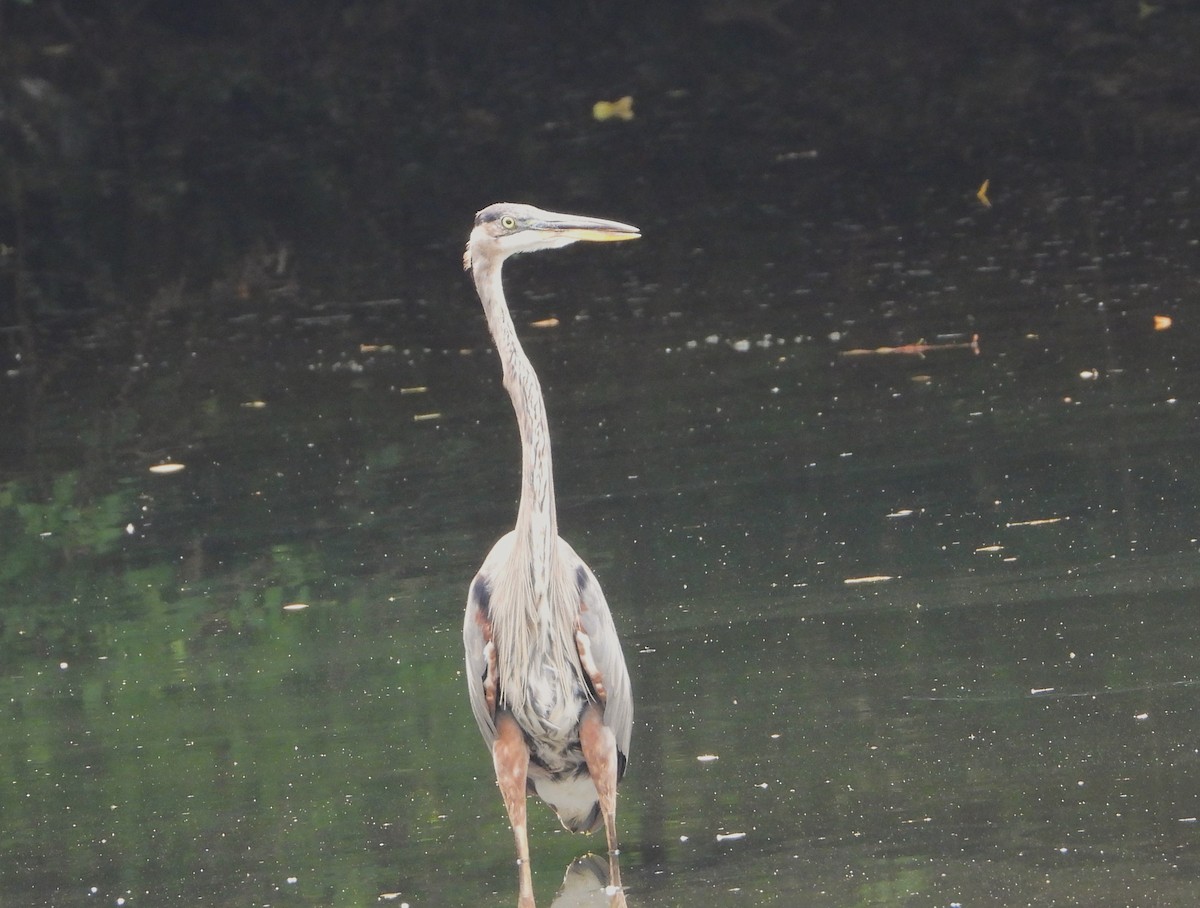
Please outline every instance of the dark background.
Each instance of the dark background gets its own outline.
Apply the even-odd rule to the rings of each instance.
[[[918,174],[967,197],[984,177],[1000,178],[1030,158],[1087,168],[1175,166],[1192,158],[1200,132],[1200,8],[1184,2],[999,0],[950,3],[618,0],[610,3],[275,0],[207,2],[0,0],[0,324],[20,350],[60,317],[143,311],[169,289],[173,305],[242,306],[264,294],[290,299],[359,298],[415,293],[444,280],[473,210],[504,198],[621,217],[664,235],[684,235],[693,217],[735,210],[744,195],[803,197],[827,211],[847,202],[833,182],[889,199],[888,180]],[[593,120],[592,103],[632,94],[637,118],[630,122]]]

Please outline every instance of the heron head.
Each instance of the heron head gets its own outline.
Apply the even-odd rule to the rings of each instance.
[[[512,254],[562,247],[578,241],[607,242],[635,239],[641,235],[639,229],[627,224],[604,219],[549,212],[530,205],[515,203],[495,203],[477,213],[464,258],[464,268],[469,271],[474,265],[489,261],[499,263]]]

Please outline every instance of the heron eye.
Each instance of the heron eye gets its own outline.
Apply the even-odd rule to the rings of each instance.
[[[511,216],[505,216],[501,218],[501,226],[507,230],[513,230],[516,226],[516,220]]]

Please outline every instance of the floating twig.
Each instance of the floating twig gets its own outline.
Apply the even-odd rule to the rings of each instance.
[[[980,354],[979,339],[979,334],[974,334],[970,341],[941,343],[928,343],[922,342],[891,347],[887,346],[870,349],[860,348],[840,351],[839,356],[886,355],[909,355],[924,356],[927,352],[954,349],[969,349],[976,355]]]

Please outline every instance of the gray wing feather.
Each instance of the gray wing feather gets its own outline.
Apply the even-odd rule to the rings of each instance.
[[[633,703],[630,683],[621,646],[611,614],[600,585],[591,571],[568,544],[560,539],[565,563],[574,565],[581,601],[580,623],[590,639],[592,655],[607,690],[607,701],[604,714],[604,723],[613,731],[619,750],[628,760],[633,721]]]
[[[469,699],[474,716],[485,742],[490,750],[496,738],[495,717],[489,709],[484,692],[484,677],[487,667],[485,648],[490,631],[489,602],[484,600],[490,596],[497,565],[505,558],[513,543],[514,533],[508,533],[496,543],[469,587],[463,630],[465,661]]]
[[[483,682],[486,665],[484,653],[485,641],[483,629],[476,617],[478,613],[478,602],[476,596],[476,585],[482,576],[480,573],[472,583],[469,591],[463,633],[468,691],[470,704],[476,721],[489,749],[495,740],[496,730],[493,717],[488,709],[484,695]]]

